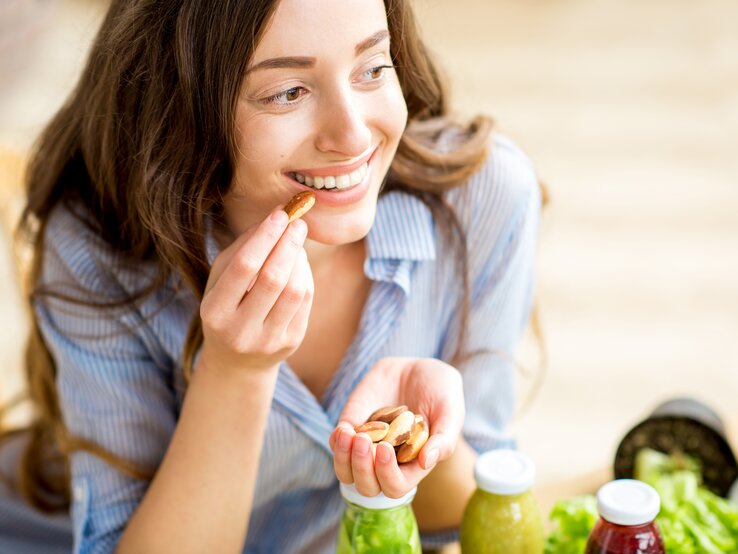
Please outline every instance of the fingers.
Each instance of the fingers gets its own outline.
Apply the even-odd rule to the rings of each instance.
[[[400,465],[398,464],[394,449],[389,443],[382,441],[377,446],[376,461],[375,466],[376,476],[383,493],[390,498],[398,498],[404,495],[426,477],[435,466],[435,462],[426,466],[421,463],[420,459]]]
[[[417,458],[424,469],[431,469],[438,461],[442,461],[451,457],[455,448],[455,440],[451,438],[458,435],[457,426],[453,417],[449,412],[443,412],[433,423],[428,440],[419,453]]]
[[[359,493],[365,496],[377,496],[382,490],[376,477],[374,467],[374,451],[375,447],[367,434],[363,433],[356,434],[350,425],[344,422],[338,426],[332,435],[330,440],[334,455],[334,467],[338,480],[347,484],[354,483]]]
[[[358,491],[365,496],[374,496],[381,492],[391,498],[399,498],[414,487],[433,470],[437,463],[450,457],[454,449],[454,442],[450,435],[439,433],[430,438],[415,461],[399,465],[394,448],[386,440],[372,446],[370,437],[364,433],[356,434],[350,423],[342,421],[329,437],[329,444],[334,453],[334,467],[339,481],[346,483],[355,483]]]
[[[276,210],[251,233],[246,233],[220,254],[213,265],[202,304],[202,309],[225,310],[232,312],[237,309],[248,289],[262,268],[270,253],[283,235],[288,223],[287,214],[281,210]]]
[[[417,458],[422,468],[426,470],[431,470],[440,461],[450,458],[453,453],[454,445],[450,437],[444,434],[436,434],[431,436],[420,452]]]
[[[302,337],[306,332],[314,296],[314,285],[312,273],[305,250],[301,249],[289,282],[265,320],[265,329],[281,329],[286,330],[286,335],[290,337],[298,336]]]
[[[347,429],[351,426],[345,422],[340,422],[334,429],[329,437],[329,446],[332,451],[336,450],[338,436],[342,429]]]
[[[371,497],[383,492],[374,470],[374,465],[373,446],[370,437],[364,433],[360,433],[355,436],[351,453],[351,462],[353,478],[358,492],[363,495]]]
[[[265,321],[280,297],[284,294],[282,303],[289,306],[281,306],[276,316],[282,318],[282,323],[286,324],[294,315],[301,302],[305,292],[305,284],[290,279],[303,246],[307,233],[307,225],[301,220],[295,220],[287,229],[264,263],[253,286],[241,303],[238,310],[249,314],[250,318]]]
[[[303,297],[302,302],[287,329],[287,334],[290,336],[304,336],[307,330],[314,294],[314,290],[310,288]]]
[[[340,424],[335,433],[334,445],[332,445],[334,452],[334,467],[338,480],[344,483],[349,484],[354,482],[353,473],[351,463],[352,449],[355,433],[353,429],[350,425]]]
[[[301,258],[297,263],[303,267],[303,276],[302,278],[306,288],[302,303],[289,325],[287,330],[288,334],[299,334],[303,335],[306,331],[313,302],[315,289],[314,281],[312,271],[305,251],[303,248]]]
[[[390,498],[399,498],[412,488],[404,475],[397,462],[394,448],[387,441],[382,441],[377,445],[376,462],[376,477],[383,493]]]
[[[203,325],[203,350],[213,365],[239,367],[274,367],[298,348],[305,335],[313,294],[312,276],[303,246],[307,236],[307,227],[302,219],[289,223],[287,214],[279,208],[257,226],[244,232],[215,259],[200,307],[200,315]]]
[[[381,492],[391,498],[398,498],[404,495],[421,481],[435,465],[425,468],[417,461],[399,466],[396,457],[394,448],[385,440],[373,446],[369,437],[363,433],[356,434],[351,425],[346,422],[341,422],[329,437],[329,444],[334,453],[334,468],[339,481],[347,484],[355,483],[358,492],[366,496],[375,496]]]

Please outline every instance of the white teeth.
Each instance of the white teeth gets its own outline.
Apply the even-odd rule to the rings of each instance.
[[[340,189],[344,189],[350,186],[351,182],[350,176],[348,175],[343,175],[336,178],[336,187]]]
[[[364,163],[356,170],[348,174],[322,177],[305,175],[297,173],[292,174],[297,181],[311,187],[318,189],[328,189],[343,190],[357,185],[363,181],[368,172],[368,164]]]

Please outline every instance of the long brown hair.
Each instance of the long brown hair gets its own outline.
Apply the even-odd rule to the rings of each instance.
[[[234,112],[244,70],[279,0],[168,0],[113,0],[96,38],[77,87],[38,140],[27,171],[27,204],[18,229],[34,250],[30,275],[30,300],[45,295],[62,296],[59,291],[41,289],[37,282],[43,261],[45,227],[53,208],[61,202],[85,206],[85,223],[130,265],[152,261],[158,271],[148,287],[133,296],[101,300],[93,305],[125,307],[142,300],[174,274],[200,300],[210,271],[204,243],[206,216],[220,214],[221,202],[230,184],[236,157]],[[465,182],[485,161],[492,121],[480,116],[461,129],[455,149],[445,153],[433,147],[436,136],[451,125],[442,79],[421,42],[409,0],[385,0],[391,41],[391,53],[408,108],[409,123],[391,168],[391,185],[421,197],[448,225],[460,242],[459,259],[465,271],[465,243],[459,222],[443,201],[441,192]],[[96,445],[68,434],[64,426],[55,385],[56,366],[34,322],[26,356],[29,396],[36,407],[18,481],[22,495],[41,510],[51,511],[69,506],[68,454],[78,448],[94,453],[130,475],[146,479],[150,474]],[[203,336],[198,313],[194,313],[182,355],[187,375]],[[468,312],[468,284],[465,276],[462,313]]]

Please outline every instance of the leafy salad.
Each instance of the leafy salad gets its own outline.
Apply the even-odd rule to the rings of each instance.
[[[661,510],[656,519],[656,523],[663,537],[666,551],[670,554],[717,554],[738,553],[738,506],[702,486],[699,461],[685,456],[670,456],[644,447],[637,455],[635,466],[635,478],[648,483],[656,489],[661,499]],[[588,536],[598,518],[595,496],[582,496],[560,501],[553,508],[549,517],[555,527],[547,538],[545,554],[580,554],[584,552]]]

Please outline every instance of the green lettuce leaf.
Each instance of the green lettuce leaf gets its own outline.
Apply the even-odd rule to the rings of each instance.
[[[701,476],[699,463],[685,456],[670,456],[648,449],[641,449],[636,458],[635,477],[653,486],[661,497],[661,510],[655,521],[664,539],[666,551],[670,554],[721,554],[738,553],[738,507],[723,498],[716,495],[701,485]]]
[[[557,502],[552,509],[549,518],[553,524],[553,529],[547,538],[544,554],[583,554],[588,537],[598,518],[596,500],[594,496],[581,496]]]
[[[642,449],[636,457],[635,478],[650,484],[659,494],[661,501],[661,509],[655,523],[663,536],[666,553],[671,554],[738,554],[738,506],[706,489],[701,483],[701,470],[699,462],[683,455],[671,456],[649,449]],[[582,496],[555,503],[549,517],[554,526],[546,541],[545,554],[583,554],[588,537],[598,518],[595,496]]]

